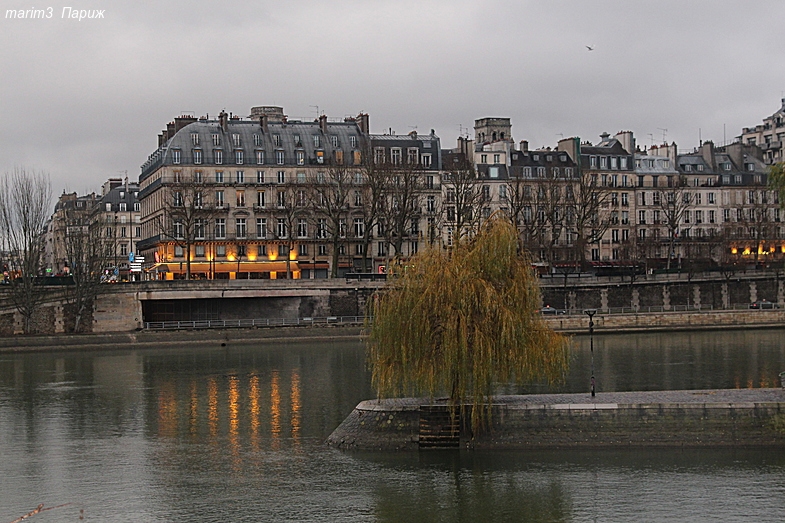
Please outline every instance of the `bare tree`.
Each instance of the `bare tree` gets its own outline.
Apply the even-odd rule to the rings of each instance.
[[[419,219],[421,215],[421,208],[422,186],[417,166],[412,164],[398,164],[387,163],[376,168],[387,170],[386,179],[385,195],[381,203],[380,223],[386,243],[394,249],[394,257],[400,259],[403,255],[403,245],[406,238],[419,238]],[[388,252],[388,257],[393,253]]]
[[[462,160],[446,168],[442,178],[442,182],[445,192],[445,198],[446,224],[452,228],[457,242],[466,237],[472,237],[476,232],[480,224],[482,204],[485,200],[482,190],[482,186],[472,163],[467,160]]]
[[[658,203],[662,214],[662,222],[666,227],[668,238],[667,269],[671,269],[671,261],[675,255],[675,245],[681,225],[684,221],[685,213],[693,207],[694,200],[694,196],[687,188],[687,180],[685,176],[679,176],[675,181],[672,187],[662,188],[654,192],[655,204]]]
[[[216,207],[209,198],[206,184],[200,172],[186,174],[179,172],[175,172],[172,180],[168,181],[166,194],[162,209],[162,213],[158,215],[159,231],[163,237],[173,242],[184,250],[186,265],[186,279],[191,280],[191,249],[196,241],[205,238],[205,232],[216,212]]]
[[[48,174],[41,172],[36,173],[19,166],[10,173],[6,172],[0,184],[0,233],[4,239],[10,263],[10,268],[17,277],[10,287],[9,297],[17,310],[23,317],[25,334],[31,331],[31,319],[46,297],[47,290],[36,281],[41,267],[44,250],[44,242],[43,237],[51,210],[51,186]]]
[[[334,164],[328,166],[325,172],[318,172],[309,179],[310,201],[312,211],[316,220],[317,229],[316,234],[318,238],[329,239],[331,246],[330,278],[336,278],[338,274],[340,245],[346,241],[347,226],[346,222],[348,217],[352,175],[344,164]],[[279,208],[286,207],[286,200],[282,200],[279,192]]]
[[[309,186],[305,184],[290,184],[277,189],[274,216],[275,221],[273,233],[276,239],[283,241],[286,248],[285,256],[287,279],[292,278],[290,253],[295,249],[297,236],[307,236],[300,233],[303,226],[307,229],[308,219],[310,214],[308,196]]]
[[[574,230],[576,237],[575,243],[581,266],[585,264],[586,249],[590,245],[599,241],[610,225],[609,212],[607,204],[610,194],[605,187],[600,186],[597,182],[597,174],[582,173],[577,182],[572,184],[572,189],[567,197],[567,203],[573,210],[574,221],[575,225]]]
[[[67,289],[67,299],[73,309],[74,317],[73,332],[78,332],[82,330],[85,311],[92,306],[96,297],[100,293],[102,272],[115,253],[115,245],[113,241],[107,241],[101,237],[101,224],[94,221],[94,217],[89,214],[92,209],[83,210],[79,209],[66,209],[64,224],[65,230],[60,232],[64,239],[65,252],[68,262],[69,272],[75,284]]]
[[[374,230],[378,230],[384,208],[385,197],[388,184],[389,171],[378,166],[372,160],[370,149],[366,149],[360,169],[356,174],[359,178],[359,185],[356,189],[360,192],[361,204],[356,210],[362,215],[364,226],[364,233],[360,239],[362,246],[362,263],[364,272],[368,272],[372,269],[371,262],[372,258],[371,251],[371,243],[374,237]]]

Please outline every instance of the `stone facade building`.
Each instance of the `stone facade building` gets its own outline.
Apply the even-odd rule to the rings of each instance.
[[[782,104],[781,108],[769,117],[764,118],[763,123],[751,128],[743,128],[742,133],[738,140],[745,145],[757,145],[763,152],[763,160],[768,165],[785,161],[785,98],[781,99]]]
[[[142,228],[139,250],[162,278],[181,278],[189,271],[196,278],[317,278],[365,269],[382,270],[392,254],[410,255],[416,252],[423,241],[425,216],[420,207],[428,186],[437,188],[441,159],[440,139],[433,133],[423,136],[413,133],[403,136],[370,134],[368,114],[333,121],[323,115],[312,121],[289,119],[280,107],[254,107],[247,119],[222,112],[217,119],[178,117],[159,135],[159,146],[144,165],[139,179]],[[384,196],[374,191],[374,184],[384,177]]]

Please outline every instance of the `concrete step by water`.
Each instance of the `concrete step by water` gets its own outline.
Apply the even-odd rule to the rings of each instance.
[[[460,443],[460,429],[461,423],[460,416],[460,412],[456,412],[452,415],[449,407],[445,405],[421,405],[419,408],[419,448],[458,448]]]

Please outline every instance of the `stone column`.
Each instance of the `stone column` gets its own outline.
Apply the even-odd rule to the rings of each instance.
[[[721,284],[721,290],[722,304],[724,309],[726,309],[730,308],[730,301],[727,281]]]
[[[604,310],[608,310],[608,289],[604,286],[600,291],[601,303],[600,308]]]
[[[758,298],[757,297],[757,283],[754,281],[750,281],[749,283],[750,297],[750,303],[756,302]]]
[[[639,291],[637,287],[635,287],[632,291],[631,302],[631,306],[633,310],[638,311],[640,307],[640,302]]]
[[[701,306],[701,294],[699,285],[694,285],[693,288],[693,303],[695,308],[700,308]]]

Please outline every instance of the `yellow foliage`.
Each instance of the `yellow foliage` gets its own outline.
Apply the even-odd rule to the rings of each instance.
[[[449,254],[434,248],[416,256],[393,280],[391,287],[378,295],[372,305],[373,324],[369,326],[368,348],[373,382],[380,397],[408,394],[448,395],[453,406],[472,405],[472,425],[475,431],[488,416],[494,385],[545,379],[555,381],[563,378],[568,362],[566,338],[548,329],[538,312],[540,297],[538,283],[527,256],[519,252],[516,230],[507,220],[496,218],[489,221],[475,238],[460,244]]]

